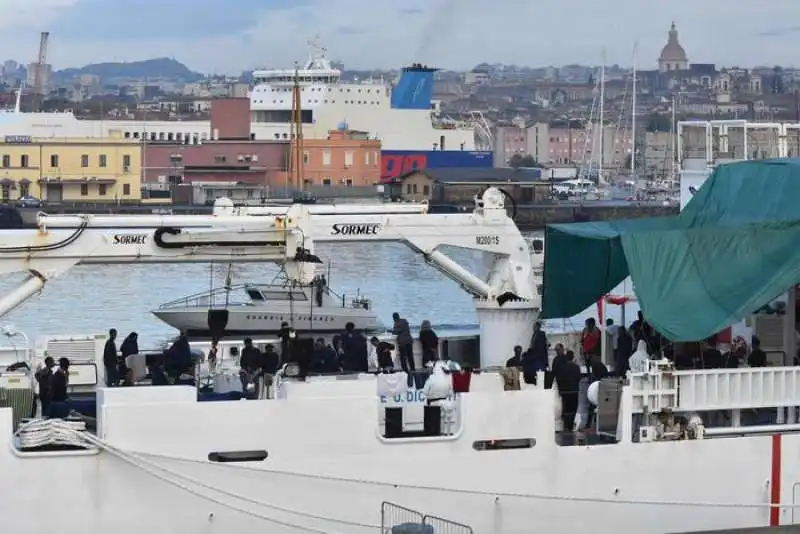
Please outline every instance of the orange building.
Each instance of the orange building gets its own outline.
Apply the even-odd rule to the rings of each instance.
[[[303,139],[303,157],[302,174],[306,186],[342,186],[347,187],[376,185],[380,183],[381,167],[381,142],[376,139],[370,139],[367,133],[342,129],[330,131],[327,139]],[[295,153],[293,147],[289,154]],[[299,184],[294,185],[299,188]]]

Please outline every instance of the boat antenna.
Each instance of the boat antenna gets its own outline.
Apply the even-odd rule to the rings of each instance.
[[[214,263],[213,261],[209,263],[209,304],[210,306],[213,291],[214,289],[214,282],[213,278],[214,270],[213,272]]]
[[[225,288],[226,292],[225,297],[225,307],[227,310],[229,303],[229,299],[232,286],[232,262],[228,262],[228,268],[225,281]]]

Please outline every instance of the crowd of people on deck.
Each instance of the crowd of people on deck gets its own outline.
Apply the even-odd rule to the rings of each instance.
[[[67,400],[69,383],[69,372],[70,362],[68,358],[63,357],[59,358],[57,366],[55,361],[52,357],[48,356],[44,359],[43,365],[36,371],[35,376],[38,387],[38,399],[41,406],[41,417],[61,416],[65,410],[62,409]]]
[[[761,349],[760,339],[753,335],[750,346],[742,337],[736,337],[729,346],[719,344],[716,336],[694,344],[682,344],[678,348],[662,336],[648,323],[640,310],[635,321],[627,328],[622,325],[615,325],[612,319],[606,319],[607,361],[613,362],[611,371],[602,361],[602,333],[594,318],[588,318],[580,335],[580,364],[577,355],[560,343],[554,346],[555,355],[550,362],[550,345],[540,322],[535,323],[532,337],[527,351],[521,346],[514,347],[514,354],[508,359],[503,375],[507,389],[519,389],[520,380],[535,385],[539,372],[549,371],[563,403],[561,412],[565,430],[572,430],[578,410],[581,387],[610,376],[623,377],[630,371],[636,373],[647,372],[651,360],[664,358],[671,361],[676,370],[736,368],[745,366],[762,367],[767,365],[766,353]],[[584,421],[580,424],[584,429],[590,421]]]
[[[671,361],[677,370],[735,368],[743,367],[763,367],[767,365],[766,353],[762,349],[758,336],[753,336],[749,345],[741,335],[734,338],[731,343],[720,343],[718,336],[712,336],[699,343],[683,343],[678,346],[670,342],[656,331],[646,320],[640,310],[636,319],[627,330],[623,325],[615,325],[612,319],[607,319],[606,324],[610,352],[613,356],[615,375],[624,376],[627,371],[646,372],[649,359],[664,358]],[[588,321],[584,333],[589,329]]]
[[[113,327],[109,332],[104,348],[103,357],[103,364],[106,387],[116,387],[133,386],[137,381],[149,375],[152,385],[189,384],[194,384],[194,370],[195,360],[186,334],[182,332],[174,343],[164,353],[147,355],[140,353],[138,343],[138,334],[134,332],[129,333],[117,349],[117,342],[118,332]]]
[[[329,342],[320,337],[315,340],[310,355],[302,351],[295,351],[293,347],[303,345],[293,332],[288,323],[283,323],[279,336],[281,340],[280,353],[270,344],[266,345],[263,352],[254,345],[251,338],[244,339],[244,347],[239,359],[239,374],[242,389],[245,393],[262,379],[267,386],[272,383],[272,378],[285,363],[295,362],[299,365],[301,374],[365,373],[370,371],[389,372],[395,369],[395,352],[400,368],[407,373],[413,373],[416,369],[413,346],[415,340],[408,321],[394,312],[392,332],[394,343],[374,337],[369,338],[363,333],[356,330],[352,322],[346,323],[344,332],[334,336]],[[438,351],[439,339],[428,320],[422,322],[418,337],[422,352],[422,362],[425,367],[439,358]],[[210,369],[214,367],[216,360],[216,343],[212,343],[212,348],[208,357]]]

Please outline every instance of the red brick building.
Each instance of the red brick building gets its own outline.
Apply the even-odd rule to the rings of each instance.
[[[236,181],[248,184],[270,186],[283,179],[287,170],[289,147],[288,142],[270,141],[231,141],[219,140],[195,145],[148,144],[143,152],[143,180],[148,183],[168,183],[175,184],[199,181]]]
[[[161,191],[160,197],[166,196],[171,186],[196,183],[225,185],[223,187],[241,187],[251,190],[248,196],[253,196],[256,188],[269,195],[269,191],[292,189],[289,177],[290,159],[292,140],[253,140],[250,130],[250,116],[249,99],[243,98],[213,100],[211,110],[211,140],[196,145],[159,141],[147,141],[142,152],[142,172],[145,191]],[[361,186],[377,184],[380,178],[380,142],[358,132],[332,131],[327,139],[305,139],[304,144],[304,176],[302,182],[305,186]]]

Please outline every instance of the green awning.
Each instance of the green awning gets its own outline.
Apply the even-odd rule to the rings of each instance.
[[[627,277],[631,276],[640,307],[650,323],[665,336],[676,341],[702,339],[745,317],[800,281],[800,159],[738,162],[718,167],[679,216],[606,222],[551,225],[546,230],[543,318],[568,317],[578,314],[613,289]]]

